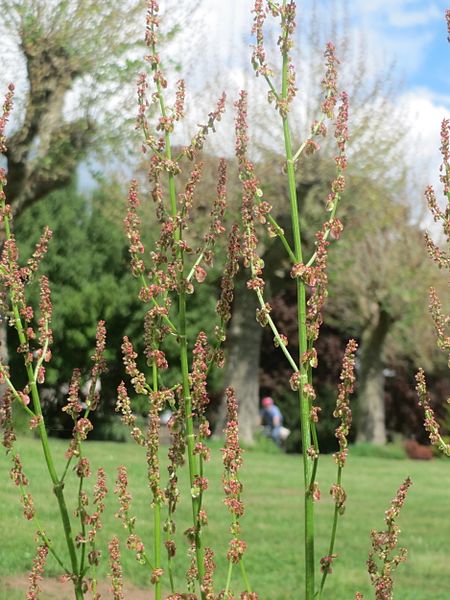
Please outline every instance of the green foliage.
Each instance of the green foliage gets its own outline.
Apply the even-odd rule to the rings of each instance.
[[[390,443],[383,446],[376,445],[366,442],[361,442],[351,446],[350,451],[352,457],[363,457],[385,459],[392,459],[401,460],[406,459],[406,454],[403,445],[399,443]]]

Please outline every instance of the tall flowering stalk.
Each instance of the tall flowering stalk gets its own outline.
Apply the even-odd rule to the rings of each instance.
[[[70,567],[55,549],[40,523],[31,496],[26,489],[28,483],[18,454],[14,454],[11,478],[20,489],[25,518],[36,520],[38,528],[37,536],[40,542],[30,579],[30,589],[28,597],[37,599],[39,591],[38,584],[48,552],[52,554],[68,578],[72,579],[76,600],[82,600],[85,589],[95,590],[95,578],[87,578],[89,568],[98,564],[99,554],[95,546],[96,533],[102,527],[100,518],[104,508],[103,502],[106,492],[104,473],[100,471],[94,494],[95,512],[90,515],[86,512],[87,495],[83,488],[84,480],[91,475],[88,459],[82,455],[82,444],[92,427],[89,417],[90,412],[96,408],[98,401],[96,389],[99,378],[106,368],[103,356],[106,332],[103,321],[98,324],[96,350],[92,357],[93,365],[90,375],[91,384],[84,406],[79,397],[81,374],[76,369],[70,386],[68,404],[62,409],[74,419],[73,436],[66,454],[67,462],[60,476],[57,471],[49,442],[42,409],[39,388],[45,381],[46,373],[45,365],[51,360],[52,331],[51,327],[52,307],[49,283],[47,276],[40,277],[40,291],[39,312],[36,318],[32,305],[27,305],[27,285],[34,280],[53,233],[46,227],[26,265],[20,265],[18,247],[13,233],[11,207],[7,204],[5,190],[7,180],[5,171],[0,169],[0,220],[4,234],[0,263],[0,282],[2,289],[0,300],[0,310],[16,333],[19,341],[18,351],[23,357],[27,381],[22,391],[16,387],[7,365],[0,363],[0,381],[7,389],[0,406],[0,426],[3,431],[3,444],[8,452],[12,451],[15,439],[12,423],[12,404],[15,400],[28,415],[30,429],[36,429],[40,439],[46,465],[57,502],[70,562]],[[75,458],[75,472],[79,479],[76,514],[80,523],[80,533],[74,534],[64,490],[66,477]],[[10,84],[6,95],[0,120],[0,152],[6,153],[5,129],[13,104],[14,85]]]
[[[440,170],[440,180],[442,184],[445,204],[442,209],[436,197],[435,191],[431,185],[425,190],[425,197],[434,221],[442,226],[444,244],[444,248],[438,247],[427,232],[425,236],[426,246],[431,259],[438,265],[439,269],[450,272],[450,119],[446,118],[441,123],[441,144],[440,148],[442,159]],[[420,369],[416,375],[416,389],[419,399],[419,404],[424,409],[425,417],[424,424],[432,444],[444,454],[450,457],[450,446],[443,438],[428,395],[424,371]],[[435,327],[438,348],[447,355],[449,368],[450,366],[450,316],[443,313],[442,304],[435,289],[430,287],[429,294],[429,308]],[[449,33],[448,40],[450,44],[450,10],[446,10],[445,16]]]
[[[242,209],[244,265],[250,269],[251,276],[247,286],[256,292],[259,304],[257,319],[263,326],[269,326],[274,334],[274,344],[281,349],[292,369],[290,388],[298,393],[303,459],[305,549],[305,599],[312,600],[316,593],[315,564],[314,503],[320,496],[316,479],[319,451],[316,424],[320,408],[314,405],[316,397],[312,379],[312,369],[317,366],[317,353],[314,347],[322,321],[322,310],[327,294],[327,257],[330,238],[338,238],[343,228],[342,223],[336,217],[337,208],[345,186],[346,146],[348,139],[348,95],[344,92],[338,93],[336,67],[338,63],[333,45],[329,43],[325,49],[326,72],[322,83],[324,94],[320,118],[312,123],[310,133],[298,148],[294,150],[289,115],[297,91],[295,69],[290,57],[294,42],[296,2],[290,1],[255,0],[253,30],[256,40],[252,60],[256,75],[264,78],[269,86],[268,99],[279,115],[283,134],[285,157],[284,169],[288,186],[291,222],[291,234],[287,235],[271,214],[271,205],[265,198],[253,165],[247,158],[247,96],[243,91],[237,103],[236,136],[236,151],[243,188]],[[330,214],[316,235],[315,250],[309,260],[305,260],[300,225],[297,189],[297,175],[303,155],[311,154],[320,149],[316,137],[327,135],[326,123],[326,119],[335,121],[334,134],[338,149],[335,159],[336,173],[325,205]],[[271,236],[278,236],[291,263],[291,277],[295,279],[297,295],[298,340],[299,354],[296,358],[288,351],[288,339],[279,332],[270,314],[271,308],[264,298],[263,262],[257,253],[257,222],[266,225]],[[343,420],[338,437],[341,447],[337,457],[339,473],[334,495],[336,506],[341,503],[340,474],[345,459],[346,433],[349,422],[346,400],[353,381],[341,385],[336,415]],[[281,76],[277,79],[268,63],[264,40],[264,25],[268,16],[280,20],[278,44],[281,61]],[[323,578],[319,593],[322,589],[333,558],[334,539],[337,515],[335,515],[330,553],[322,561]],[[347,370],[353,359],[354,341],[349,346],[344,365]]]
[[[412,483],[408,477],[399,488],[388,509],[385,513],[385,517],[386,529],[382,531],[372,530],[371,533],[372,549],[369,553],[367,564],[368,570],[375,593],[375,600],[393,600],[394,596],[393,591],[394,587],[393,574],[399,564],[406,561],[407,557],[407,549],[402,547],[397,550],[398,540],[400,529],[396,522],[405,501],[408,490]],[[363,600],[363,595],[358,592],[355,597],[355,600]]]
[[[225,599],[229,595],[233,565],[239,563],[246,588],[245,597],[249,600],[257,600],[258,596],[252,591],[245,567],[244,556],[247,546],[241,535],[240,519],[244,513],[244,505],[241,498],[243,487],[239,477],[239,472],[242,465],[242,452],[239,444],[238,423],[238,405],[233,389],[229,386],[226,390],[227,410],[227,422],[225,430],[225,446],[222,450],[224,468],[223,483],[225,494],[225,504],[233,518],[230,532],[232,536],[227,554],[229,565],[226,585],[224,593]]]
[[[233,279],[237,270],[239,243],[236,227],[230,233],[228,259],[221,285],[221,293],[217,306],[217,322],[213,332],[199,332],[190,347],[186,329],[188,298],[205,279],[212,264],[217,238],[225,233],[224,219],[226,204],[226,161],[219,160],[216,195],[210,214],[210,226],[196,249],[187,241],[194,205],[196,188],[202,176],[202,164],[198,157],[208,134],[214,130],[225,109],[225,94],[221,96],[205,124],[201,125],[188,146],[175,153],[172,144],[172,134],[177,124],[184,116],[185,88],[183,80],[176,83],[174,104],[168,105],[166,98],[167,82],[158,53],[159,7],[155,0],[148,0],[145,40],[148,50],[147,62],[150,66],[151,79],[144,72],[138,79],[138,107],[137,125],[143,134],[143,150],[148,157],[148,171],[152,197],[159,226],[159,235],[147,266],[144,246],[141,239],[140,194],[136,181],[131,183],[125,227],[130,246],[132,274],[139,279],[141,286],[139,297],[148,307],[145,319],[145,355],[151,375],[147,376],[137,365],[138,358],[130,340],[124,338],[122,349],[126,371],[137,394],[147,396],[149,404],[149,428],[145,434],[136,427],[127,391],[123,383],[119,386],[117,406],[137,443],[146,448],[149,480],[154,516],[154,538],[153,555],[150,560],[156,599],[162,597],[161,578],[164,573],[161,552],[163,541],[167,552],[168,573],[172,597],[179,597],[174,587],[172,567],[177,550],[173,536],[175,528],[174,515],[179,496],[177,484],[179,468],[183,465],[186,451],[189,474],[192,525],[186,532],[191,563],[187,573],[188,592],[193,596],[197,588],[203,600],[212,596],[213,550],[204,547],[203,530],[208,521],[202,500],[209,484],[204,472],[204,464],[209,458],[209,450],[205,443],[210,433],[205,413],[209,400],[207,389],[207,375],[213,364],[223,366],[222,344],[225,339],[234,287]],[[159,441],[159,413],[167,405],[174,412],[169,424],[172,442],[169,452],[169,482],[162,487],[158,455]],[[164,351],[167,336],[177,340],[181,378],[178,384],[168,390],[162,383],[161,373],[169,367]],[[161,513],[165,505],[168,515],[163,525]],[[152,125],[149,114],[156,118],[156,125]],[[189,174],[183,180],[180,176],[183,170]]]

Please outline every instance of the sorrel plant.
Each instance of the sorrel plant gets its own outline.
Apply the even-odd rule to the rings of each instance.
[[[188,297],[207,277],[207,268],[212,265],[217,236],[225,234],[224,215],[226,204],[226,161],[219,160],[216,197],[211,210],[210,225],[199,247],[195,248],[188,243],[196,187],[201,177],[202,163],[197,161],[206,138],[220,120],[225,108],[225,93],[220,97],[216,107],[186,147],[174,153],[171,137],[173,130],[184,115],[185,81],[177,82],[174,105],[169,105],[166,100],[167,84],[158,53],[159,8],[157,1],[148,2],[146,39],[153,91],[150,97],[146,94],[150,84],[145,73],[140,76],[138,84],[138,123],[143,135],[143,147],[148,159],[151,194],[160,228],[159,238],[150,254],[151,264],[146,266],[140,228],[138,187],[135,181],[131,185],[125,226],[130,245],[132,272],[141,282],[140,299],[150,306],[145,316],[145,356],[152,373],[150,384],[138,367],[132,343],[125,337],[122,346],[125,367],[137,394],[147,396],[149,400],[149,427],[146,435],[135,427],[125,384],[120,383],[118,406],[136,441],[146,449],[154,522],[154,543],[152,560],[135,532],[135,519],[129,516],[129,498],[126,488],[126,470],[122,468],[117,486],[121,507],[120,514],[130,534],[128,544],[151,569],[156,599],[162,598],[162,535],[167,553],[168,576],[172,599],[182,597],[175,591],[172,564],[176,554],[174,513],[178,502],[177,470],[183,463],[186,449],[190,484],[190,499],[192,510],[192,526],[185,532],[188,540],[190,561],[186,574],[189,597],[194,598],[197,587],[203,600],[213,597],[214,552],[204,544],[203,531],[208,521],[202,498],[209,484],[203,469],[210,451],[205,443],[211,431],[205,413],[208,404],[207,375],[213,364],[223,365],[222,345],[226,336],[226,323],[230,319],[233,294],[233,278],[238,268],[239,240],[237,225],[229,233],[228,259],[222,280],[220,298],[217,304],[217,322],[209,334],[199,331],[193,346],[191,364],[186,329]],[[239,520],[244,511],[241,497],[242,485],[237,474],[241,461],[237,436],[237,411],[233,391],[228,389],[228,424],[226,430],[226,445],[223,450],[225,503],[233,516],[228,554],[229,568],[223,596],[229,598],[233,564],[239,564],[244,580],[246,598],[254,598],[242,559],[247,544],[241,539]],[[167,404],[174,411],[169,423],[173,443],[169,450],[169,480],[162,490],[159,460],[159,413]],[[162,383],[162,372],[169,367],[164,351],[164,342],[168,335],[174,337],[178,347],[181,381],[168,389]],[[150,107],[158,114],[155,134],[151,131],[148,115]],[[190,173],[184,185],[181,177],[182,165],[191,163]],[[161,511],[165,503],[168,514],[163,524]]]
[[[239,567],[243,584],[242,600],[256,600],[245,565],[246,544],[242,537],[241,521],[244,511],[240,473],[242,455],[238,439],[238,402],[231,387],[226,390],[228,415],[223,453],[225,503],[231,516],[227,579],[215,592],[213,549],[206,544],[204,495],[208,487],[206,467],[210,451],[206,443],[210,433],[206,412],[208,404],[207,378],[211,368],[223,366],[223,348],[233,299],[234,277],[241,261],[250,272],[248,286],[258,297],[257,321],[273,330],[274,345],[282,351],[292,369],[289,385],[298,396],[302,446],[305,538],[304,599],[323,598],[325,584],[337,557],[336,542],[338,520],[345,510],[346,493],[342,483],[351,417],[349,398],[354,386],[356,341],[349,340],[344,356],[335,412],[339,450],[335,454],[337,474],[330,491],[334,501],[329,543],[320,561],[321,577],[316,577],[315,520],[314,503],[321,499],[316,478],[320,451],[316,427],[320,412],[313,385],[313,370],[317,365],[316,342],[322,321],[322,309],[327,296],[327,255],[331,239],[338,239],[344,227],[336,215],[345,183],[348,106],[348,95],[337,90],[337,60],[333,44],[326,46],[321,114],[298,149],[294,148],[289,115],[296,95],[295,71],[290,54],[294,42],[296,2],[255,0],[253,33],[257,36],[252,61],[256,74],[267,80],[270,101],[279,115],[291,219],[290,229],[286,234],[271,213],[271,208],[247,151],[247,94],[242,91],[236,104],[236,152],[242,189],[241,225],[233,224],[228,234],[228,255],[221,283],[216,322],[210,332],[198,331],[195,340],[188,340],[186,323],[190,296],[205,279],[212,264],[218,236],[225,235],[226,183],[226,161],[219,160],[215,202],[211,209],[209,228],[196,248],[190,240],[196,187],[201,177],[200,154],[208,134],[214,130],[225,109],[225,94],[186,147],[175,151],[171,134],[184,116],[185,82],[179,81],[170,104],[167,82],[158,53],[159,11],[157,0],[148,0],[146,39],[151,78],[142,73],[138,82],[138,125],[142,134],[159,234],[153,250],[146,253],[142,242],[139,186],[135,180],[130,186],[125,227],[130,246],[132,274],[140,280],[140,298],[147,306],[144,328],[146,370],[127,336],[122,345],[124,366],[136,394],[148,399],[148,429],[139,429],[125,382],[119,383],[117,407],[137,444],[145,451],[153,517],[153,537],[151,550],[139,535],[139,524],[133,514],[126,466],[120,464],[114,489],[120,504],[116,515],[127,531],[127,547],[146,568],[157,600],[168,592],[170,600],[235,598],[232,580],[234,567]],[[95,571],[100,555],[95,543],[107,490],[104,471],[99,469],[93,495],[93,512],[87,513],[88,497],[85,486],[91,470],[82,445],[92,427],[88,414],[97,407],[96,383],[104,369],[105,325],[100,321],[86,405],[80,401],[81,372],[74,370],[65,411],[73,418],[74,426],[62,475],[56,472],[43,417],[39,389],[45,380],[45,363],[51,359],[51,306],[48,279],[41,277],[41,299],[37,334],[33,326],[34,314],[25,297],[26,285],[33,280],[52,233],[46,230],[27,264],[21,267],[11,224],[11,212],[5,197],[6,174],[1,172],[1,215],[5,236],[0,268],[0,277],[4,290],[2,310],[18,334],[28,382],[23,390],[16,389],[6,365],[0,365],[1,382],[7,387],[0,414],[5,446],[11,452],[15,438],[12,426],[12,403],[15,399],[30,417],[30,426],[38,431],[47,468],[59,508],[70,565],[56,551],[37,518],[19,456],[14,454],[11,475],[19,488],[26,518],[36,518],[39,544],[30,579],[29,598],[37,598],[47,553],[51,553],[73,585],[76,599],[81,600],[89,590],[97,597]],[[316,235],[315,250],[309,258],[304,257],[297,190],[302,158],[319,150],[318,138],[327,134],[326,120],[334,122],[336,174],[325,202],[328,214]],[[291,264],[290,274],[296,282],[299,356],[291,355],[286,337],[277,328],[264,294],[264,265],[257,252],[260,225],[281,243]],[[393,596],[392,569],[407,556],[401,551],[393,556],[398,536],[397,518],[411,481],[406,479],[386,514],[386,532],[372,532],[372,549],[368,564],[377,600],[390,600]],[[175,590],[174,563],[181,555],[174,540],[176,508],[180,499],[178,475],[187,455],[192,522],[186,533],[188,552],[185,592]],[[263,28],[267,16],[280,20],[279,52],[280,64],[279,77],[267,64]],[[119,538],[115,536],[108,542],[112,588],[115,600],[123,598],[123,576]],[[167,405],[171,410],[167,481],[163,487],[160,465],[160,413]],[[79,481],[75,510],[80,530],[75,534],[63,488],[72,462]],[[170,387],[164,386],[164,373],[169,367],[164,348],[169,338],[177,343],[181,381]],[[12,106],[13,86],[7,94],[0,123],[0,150],[6,151],[4,131]],[[448,186],[448,136],[446,170]]]
[[[72,438],[66,453],[66,463],[62,473],[58,474],[50,446],[43,416],[40,392],[40,386],[45,383],[45,364],[51,360],[52,331],[51,327],[52,309],[48,277],[42,276],[40,280],[39,318],[35,319],[34,310],[27,302],[27,286],[34,280],[41,261],[46,252],[52,233],[47,227],[43,233],[31,258],[22,266],[19,261],[19,254],[12,228],[12,212],[5,195],[6,175],[3,169],[0,173],[0,215],[4,236],[0,267],[0,280],[2,285],[1,312],[15,330],[19,341],[18,351],[23,357],[27,381],[22,391],[14,384],[6,365],[0,363],[0,382],[5,389],[0,408],[0,424],[3,431],[3,444],[12,459],[11,477],[19,489],[25,518],[36,522],[39,547],[30,578],[29,599],[37,598],[39,580],[48,552],[52,554],[68,578],[73,582],[75,597],[80,600],[84,597],[84,590],[96,590],[95,570],[99,555],[96,546],[96,535],[101,525],[101,515],[104,509],[103,500],[107,492],[104,471],[99,468],[93,494],[93,513],[87,511],[88,495],[85,489],[85,482],[91,473],[88,459],[84,455],[82,444],[92,427],[89,416],[98,404],[96,385],[106,366],[103,357],[106,333],[103,320],[98,324],[96,349],[94,354],[88,394],[84,406],[80,399],[81,372],[75,369],[70,386],[68,404],[62,409],[72,417],[74,424]],[[15,436],[12,425],[12,404],[15,399],[28,415],[30,429],[37,430],[41,443],[46,466],[57,503],[70,562],[58,554],[40,522],[31,495],[27,490],[28,482],[18,453],[13,453]],[[74,532],[64,489],[69,469],[75,460],[74,470],[79,480],[75,511],[79,524],[79,532]],[[12,108],[14,87],[11,83],[6,96],[0,121],[0,152],[5,153],[6,149],[5,128]],[[93,576],[87,577],[90,570]]]

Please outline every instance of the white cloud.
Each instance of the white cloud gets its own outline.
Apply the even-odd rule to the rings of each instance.
[[[431,5],[422,10],[417,10],[405,11],[394,9],[389,16],[389,25],[400,28],[407,28],[427,25],[432,21],[439,20],[443,15],[436,5]]]
[[[442,160],[439,149],[440,145],[440,129],[443,118],[449,118],[450,114],[448,107],[441,103],[437,103],[429,92],[423,88],[405,93],[399,100],[405,116],[410,125],[410,132],[408,139],[411,160],[413,161],[412,168],[420,177],[422,185],[432,184],[439,194],[441,190],[439,180],[439,167]]]

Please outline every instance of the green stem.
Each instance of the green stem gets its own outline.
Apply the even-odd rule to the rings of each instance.
[[[154,498],[153,505],[154,527],[154,557],[155,569],[159,569],[161,566],[161,506],[159,498]],[[158,392],[158,368],[155,362],[152,363],[153,392]],[[155,600],[161,600],[162,596],[161,584],[160,577],[158,576],[155,583]]]
[[[177,333],[175,326],[172,322],[167,315],[162,315],[162,317],[163,321],[167,324],[170,329],[172,334],[176,335]],[[141,273],[141,280],[143,287],[147,288],[148,286],[147,282],[143,273]],[[160,308],[160,306],[156,299],[152,297],[151,301],[153,305],[157,308]]]
[[[336,503],[335,506],[333,518],[333,522],[328,552],[328,556],[331,556],[333,554],[336,536],[337,526],[339,514],[339,508]],[[322,593],[328,574],[328,570],[325,570],[322,575],[319,593],[318,596],[319,600],[321,599]],[[342,469],[341,465],[338,468],[337,485],[341,485]]]
[[[283,229],[279,225],[275,219],[275,218],[270,215],[266,216],[273,227],[281,241],[285,249],[291,260],[295,262],[296,257],[291,248],[284,234]]]
[[[267,322],[269,325],[280,348],[295,372],[300,371],[295,361],[290,353],[287,349],[286,344],[284,343],[276,326],[269,314],[267,317]],[[265,305],[264,298],[260,289],[256,290],[259,303],[262,309]]]
[[[154,515],[154,560],[156,569],[160,568],[161,564],[161,507],[159,502],[155,502],[153,507]],[[160,576],[159,578],[158,576],[155,585],[155,600],[161,600],[162,596]]]
[[[306,147],[309,140],[305,140],[300,146],[299,148],[293,157],[293,161],[295,164]],[[325,119],[325,115],[323,114],[317,122],[314,128],[313,127],[312,135],[317,135],[321,125]]]
[[[195,540],[199,587],[204,577],[204,570],[203,553],[200,526],[198,520],[198,514],[200,509],[199,496],[193,494],[194,483],[198,473],[197,461],[194,452],[194,431],[192,411],[192,402],[190,393],[187,338],[186,333],[186,293],[184,289],[184,270],[180,273],[179,310],[179,320],[178,333],[180,348],[180,357],[182,376],[182,384],[186,423],[186,436],[188,456],[193,522],[195,534]],[[177,216],[177,202],[175,180],[173,173],[168,173],[168,181],[171,215],[175,220]],[[157,87],[161,115],[166,118],[166,109],[161,85],[158,80]],[[169,133],[165,131],[165,155],[168,160],[172,160],[171,142]],[[183,251],[177,246],[177,258],[183,262]],[[179,227],[175,233],[176,242],[181,240],[181,231]],[[205,600],[205,593],[201,591],[202,600]],[[152,47],[153,51],[156,55],[156,47]]]
[[[310,484],[313,467],[312,461],[307,452],[311,444],[310,407],[308,397],[303,393],[304,384],[308,382],[308,376],[302,361],[302,355],[307,349],[306,316],[306,300],[305,283],[298,277],[296,281],[297,289],[297,305],[299,348],[300,379],[299,396],[302,446],[304,473],[304,493],[305,561],[305,600],[310,600],[314,599],[315,576],[314,553],[314,507]],[[295,256],[297,263],[302,263],[302,251],[298,204],[291,136],[287,115],[283,113],[282,117],[289,192]],[[287,102],[288,68],[288,54],[283,52],[282,77],[282,99]],[[283,0],[283,7],[287,2]]]
[[[34,417],[36,416],[34,412],[30,410],[28,406],[24,402],[6,373],[6,370],[3,365],[0,364],[0,371],[7,385],[13,394],[20,404],[30,417]]]
[[[330,223],[335,217],[337,210],[340,198],[342,197],[337,192],[333,208],[331,212],[330,217],[327,222],[327,226],[326,230],[324,234],[324,241],[328,240],[331,232]],[[315,251],[305,266],[308,267],[312,266],[316,259],[317,255],[317,251]]]
[[[227,576],[226,585],[224,593],[225,598],[227,598],[227,594],[228,594],[231,582],[231,579],[233,567],[233,563],[230,559],[229,562]]]
[[[52,480],[54,492],[56,496],[63,525],[65,538],[69,553],[71,562],[72,570],[75,577],[74,584],[76,596],[77,600],[83,598],[79,576],[78,562],[75,548],[69,515],[63,492],[63,484],[58,478],[50,448],[47,434],[44,422],[37,385],[34,379],[34,373],[31,365],[27,363],[26,368],[33,404],[35,414],[40,417],[38,427],[42,447],[48,471]],[[17,305],[13,304],[13,311],[17,333],[21,344],[26,344],[26,337],[24,332]]]
[[[187,281],[190,282],[195,272],[195,268],[200,264],[203,259],[204,255],[204,249],[199,255],[196,260],[191,269],[187,277]]]
[[[66,567],[59,556],[54,549],[51,540],[47,537],[38,517],[35,512],[33,518],[36,522],[38,531],[37,532],[38,535],[42,540],[49,550],[52,555],[67,575],[71,574],[70,570]],[[24,486],[20,484],[21,495],[24,496],[26,493]]]
[[[239,564],[240,564],[241,573],[243,578],[245,587],[248,594],[252,594],[252,589],[250,583],[247,572],[245,567],[244,558],[242,557]]]
[[[185,406],[186,432],[186,437],[190,480],[193,521],[193,525],[195,533],[195,540],[197,564],[199,582],[203,581],[204,573],[203,551],[200,525],[198,517],[200,508],[200,495],[194,492],[194,485],[198,472],[198,467],[196,457],[194,453],[195,440],[194,431],[192,409],[192,401],[190,393],[189,380],[188,354],[186,334],[186,296],[184,291],[180,291],[179,296],[179,313],[180,349],[181,365],[183,385],[183,394]],[[201,596],[203,600],[205,596],[202,590]]]
[[[53,484],[53,489],[56,496],[64,531],[65,538],[69,553],[74,580],[74,588],[76,600],[83,600],[84,596],[81,585],[81,580],[79,575],[78,562],[71,526],[69,515],[63,492],[63,484],[58,478],[48,440],[47,432],[45,427],[37,384],[34,377],[34,373],[31,364],[25,363],[29,387],[31,393],[34,411],[35,415],[39,417],[38,429],[45,460],[49,474]],[[19,339],[21,345],[26,346],[27,340],[20,316],[19,309],[16,302],[11,299],[15,326]],[[6,238],[11,240],[11,232],[9,218],[5,216],[4,221]],[[3,209],[5,205],[3,201]]]
[[[81,497],[82,492],[83,488],[84,477],[80,477],[79,487],[78,492],[78,506],[81,528],[81,533],[83,540],[85,540],[86,530],[86,526],[84,517],[86,512],[84,507],[82,506]],[[81,547],[80,570],[80,574],[83,573],[85,565],[86,546],[86,542],[83,541]],[[81,450],[80,452],[80,459],[81,457]]]

